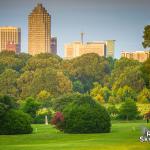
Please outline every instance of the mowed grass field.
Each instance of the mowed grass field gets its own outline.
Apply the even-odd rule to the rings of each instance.
[[[25,135],[1,135],[0,138],[0,150],[150,150],[150,143],[140,143],[139,138],[142,134],[140,129],[144,126],[150,128],[150,124],[147,125],[146,123],[142,122],[115,122],[113,123],[112,124],[112,129],[111,133],[99,134],[65,134],[56,130],[56,129],[49,125],[33,125],[34,130],[33,134]]]

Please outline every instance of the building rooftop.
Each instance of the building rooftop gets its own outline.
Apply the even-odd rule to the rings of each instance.
[[[48,14],[49,15],[47,11],[41,3],[38,3],[36,7],[34,8],[30,14],[30,15],[35,14]]]

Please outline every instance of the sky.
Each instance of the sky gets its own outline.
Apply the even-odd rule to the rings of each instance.
[[[21,27],[22,41],[22,52],[28,52],[28,15],[38,3],[42,3],[43,5],[51,16],[51,26],[52,36],[56,36],[58,40],[58,55],[62,57],[64,56],[64,45],[71,42],[80,40],[80,33],[84,31],[84,42],[93,41],[111,40],[116,40],[115,47],[115,57],[119,59],[121,51],[131,51],[144,50],[142,46],[143,36],[144,27],[150,23],[150,10],[149,8],[150,4],[150,0],[0,0],[0,26],[14,26]]]

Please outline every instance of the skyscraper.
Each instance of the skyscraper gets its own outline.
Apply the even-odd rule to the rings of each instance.
[[[48,13],[46,9],[41,5],[43,4],[38,4],[33,10],[28,17],[28,48],[29,54],[34,55],[42,53],[50,53],[51,51],[51,21],[51,17]]]
[[[21,50],[21,29],[17,27],[7,26],[3,27],[0,27],[0,52],[3,51],[12,51],[16,53],[19,53]]]
[[[106,53],[106,57],[114,57],[115,47],[115,40],[107,40],[106,43],[106,50],[107,48]]]
[[[51,51],[53,54],[57,54],[57,38],[56,37],[52,37],[51,40]]]

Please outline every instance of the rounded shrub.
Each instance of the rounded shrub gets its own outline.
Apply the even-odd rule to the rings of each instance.
[[[12,110],[7,111],[6,114],[1,117],[0,122],[0,134],[27,134],[32,133],[32,129],[33,130],[31,126],[31,117],[27,114],[21,111],[10,109]]]
[[[64,132],[69,133],[105,133],[110,132],[111,126],[110,116],[109,115],[105,108],[95,101],[93,100],[91,96],[85,95],[80,95],[80,98],[69,105],[64,109],[63,113],[64,117],[64,121],[62,126],[64,131]]]
[[[67,106],[74,101],[80,99],[80,95],[82,94],[76,93],[68,93],[70,94],[65,94],[52,100],[52,108],[57,112],[58,111],[62,112],[65,108]]]

